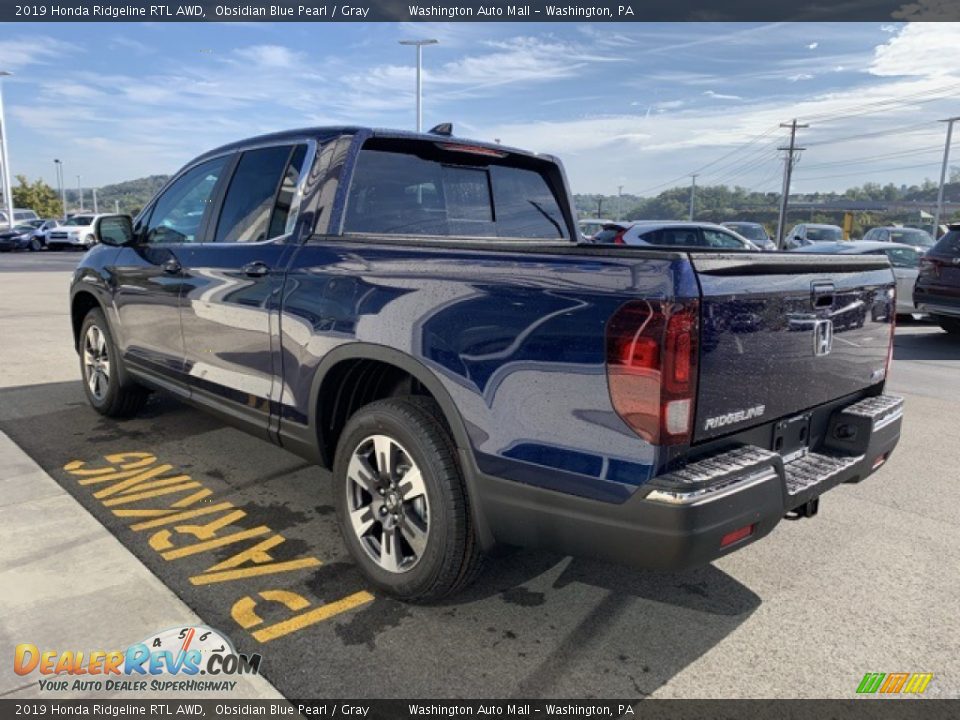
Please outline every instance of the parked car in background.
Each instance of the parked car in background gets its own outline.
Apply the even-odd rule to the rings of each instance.
[[[726,228],[749,240],[756,245],[762,250],[767,251],[773,251],[777,250],[776,244],[767,232],[765,226],[759,223],[736,221],[731,222],[725,222],[720,225]]]
[[[79,214],[71,217],[52,230],[46,232],[46,245],[50,250],[71,249],[85,250],[93,246],[97,242],[94,227],[95,221],[102,215],[92,214]]]
[[[869,241],[895,243],[907,245],[916,248],[920,253],[925,252],[935,245],[935,241],[929,233],[922,229],[893,226],[871,228],[863,237],[863,241]]]
[[[710,223],[673,221],[637,221],[622,223],[609,223],[593,237],[593,242],[599,244],[632,245],[642,246],[704,248],[759,251],[759,247],[740,235],[722,226]]]
[[[947,233],[929,250],[920,259],[919,274],[914,291],[914,300],[919,311],[929,314],[943,329],[952,334],[960,334],[960,224],[949,224]]]
[[[35,229],[31,239],[31,250],[36,251],[46,247],[47,233],[60,225],[61,221],[57,219],[47,219],[32,221],[28,224],[34,225]]]
[[[14,208],[13,213],[14,217],[13,218],[15,224],[19,224],[27,221],[40,219],[39,218],[36,212],[30,209],[18,208]],[[9,221],[5,210],[0,210],[0,226],[9,226]]]
[[[785,249],[790,250],[815,243],[832,242],[844,242],[843,228],[835,225],[806,223],[797,225],[785,236]]]
[[[884,255],[889,259],[896,281],[897,293],[896,312],[900,315],[911,315],[916,313],[913,291],[919,272],[919,265],[922,253],[910,246],[876,241],[846,241],[848,242],[818,243],[795,249],[791,252],[858,255]]]
[[[30,248],[30,242],[32,234],[35,228],[29,225],[22,224],[15,226],[11,229],[0,230],[0,251],[24,250]]]
[[[613,222],[612,220],[595,218],[580,218],[578,222],[579,229],[582,236],[589,240],[607,224]]]

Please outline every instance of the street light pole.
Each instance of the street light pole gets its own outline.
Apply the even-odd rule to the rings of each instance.
[[[81,175],[77,175],[78,206],[78,210],[81,211],[83,210],[83,197],[81,183]]]
[[[60,196],[62,207],[62,215],[65,221],[67,217],[67,208],[65,198],[65,190],[63,182],[63,174],[62,161],[58,159],[54,159],[58,186],[58,191]]]
[[[425,39],[423,40],[405,40],[399,41],[399,44],[409,46],[415,46],[417,59],[416,66],[416,130],[419,134],[422,130],[422,49],[424,45],[431,45],[438,44],[439,41],[435,39]]]
[[[939,224],[942,213],[947,169],[948,167],[953,125],[960,117],[952,117],[941,122],[947,122],[947,131],[943,157],[937,203],[935,211],[932,237],[937,240],[939,230]]]
[[[2,78],[11,76],[13,74],[7,71],[0,70],[0,156],[2,156],[2,182],[6,213],[9,227],[14,227],[14,219],[10,165],[7,142],[7,129],[3,105],[2,86]]]
[[[696,179],[698,174],[695,173],[691,175],[691,184],[689,202],[689,216],[688,221],[692,223],[694,219],[696,188]]]
[[[623,185],[618,185],[617,208],[617,221],[620,221],[622,216],[622,193]]]

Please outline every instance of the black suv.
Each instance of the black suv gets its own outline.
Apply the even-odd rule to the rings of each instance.
[[[920,269],[914,292],[914,302],[918,310],[929,314],[943,329],[952,334],[960,334],[960,224],[951,224],[947,233],[920,260]]]

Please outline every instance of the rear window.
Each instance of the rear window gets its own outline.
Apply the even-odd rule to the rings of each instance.
[[[950,229],[937,243],[930,252],[934,254],[955,257],[960,256],[960,230],[956,229]]]
[[[806,234],[806,239],[815,242],[835,242],[843,240],[843,236],[842,229],[838,227],[814,227],[808,226]]]
[[[914,245],[924,247],[932,247],[934,243],[933,238],[926,232],[922,230],[908,229],[902,230],[890,230],[890,237],[893,242]]]
[[[360,151],[348,196],[344,232],[377,234],[558,240],[569,239],[566,221],[548,175],[552,165],[535,159],[514,157],[496,158],[465,152],[445,151],[425,142],[417,155],[378,145]]]

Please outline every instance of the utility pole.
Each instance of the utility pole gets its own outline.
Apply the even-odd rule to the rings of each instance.
[[[93,202],[93,207],[94,213],[98,213],[97,191],[96,188],[92,188]]]
[[[77,175],[78,206],[78,210],[83,211],[83,196],[81,184],[81,175]]]
[[[2,97],[2,78],[13,75],[8,71],[0,70],[0,152],[2,156],[0,180],[2,182],[6,216],[10,229],[15,226],[10,165],[10,161],[7,144],[7,130]]]
[[[696,192],[696,179],[698,175],[696,173],[691,175],[691,183],[689,207],[689,217],[688,219],[691,223],[694,219],[695,196]]]
[[[938,237],[940,219],[942,215],[944,195],[944,190],[949,159],[953,125],[960,117],[952,117],[941,122],[947,122],[947,131],[940,180],[937,203],[934,216],[933,233],[934,240]]]
[[[617,218],[617,221],[620,221],[622,216],[622,193],[623,185],[619,185],[618,188]]]
[[[777,148],[788,153],[785,159],[784,177],[780,209],[778,218],[776,242],[778,249],[783,249],[783,235],[785,227],[792,174],[793,168],[797,160],[794,156],[806,148],[796,147],[796,129],[804,129],[810,126],[805,124],[799,124],[795,118],[791,123],[781,123],[780,127],[785,128],[789,127],[791,131],[789,146]]]
[[[603,198],[601,197],[599,198],[598,199],[598,203],[597,218],[602,218],[602,208]]]
[[[120,214],[119,203],[118,199],[114,201],[115,209],[115,214]]]

